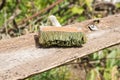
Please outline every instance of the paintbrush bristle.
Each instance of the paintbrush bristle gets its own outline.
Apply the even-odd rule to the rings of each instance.
[[[80,32],[72,32],[58,31],[40,31],[39,36],[39,42],[40,46],[45,47],[49,47],[53,46],[60,47],[75,47],[82,46],[82,43],[83,45],[86,41],[86,37],[84,33]]]

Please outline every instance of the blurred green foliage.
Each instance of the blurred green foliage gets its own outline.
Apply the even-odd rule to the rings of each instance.
[[[64,0],[64,1],[50,10],[49,10],[46,12],[41,14],[35,18],[29,20],[30,25],[27,26],[31,26],[31,24],[33,24],[31,29],[33,29],[33,31],[37,31],[37,30],[36,26],[39,25],[44,24],[42,25],[47,25],[47,19],[49,15],[55,15],[59,21],[62,25],[70,24],[74,22],[79,22],[84,20],[89,19],[96,17],[96,16],[92,14],[93,10],[91,4],[93,0]],[[118,80],[118,77],[120,77],[120,72],[118,69],[120,66],[120,49],[116,49],[108,50],[110,49],[105,49],[103,50],[95,53],[88,56],[90,59],[91,60],[96,62],[93,64],[93,68],[91,68],[87,75],[87,80],[114,80]],[[16,22],[19,23],[20,21],[25,19],[40,11],[49,6],[57,0],[20,0],[20,2],[16,2],[19,0],[6,0],[6,4],[4,7],[0,12],[0,27],[4,27],[2,25],[6,23],[6,22],[15,12],[17,9],[18,14],[15,18]],[[66,69],[68,68],[64,66],[62,67],[56,68],[48,71],[31,77],[25,80],[70,80],[70,70]],[[13,23],[8,23],[8,26],[6,27],[10,28],[13,27],[12,24]],[[38,17],[42,17],[41,19],[36,22],[38,23],[34,23],[35,21]],[[117,8],[120,8],[120,4],[116,4]],[[34,26],[35,28],[32,27]],[[104,61],[101,61],[102,60]],[[102,79],[101,78],[102,76]]]
[[[66,66],[64,66],[62,67],[57,68],[47,71],[48,72],[44,72],[40,74],[33,76],[25,80],[70,80],[70,76],[71,74],[69,70]]]
[[[99,52],[97,52],[89,56],[93,61],[96,61],[95,65],[94,63],[94,68],[92,69],[91,70],[88,74],[87,79],[88,80],[119,80],[120,76],[120,69],[118,69],[120,66],[120,48],[113,48],[111,49],[105,49]],[[103,60],[103,61],[100,60],[104,59]],[[102,76],[102,79],[101,78]]]
[[[41,16],[45,15],[44,16],[41,21],[41,23],[42,21],[45,25],[47,21],[47,17],[52,14],[56,16],[62,25],[68,24],[68,23],[72,18],[76,18],[73,20],[78,21],[82,21],[88,18],[87,17],[87,16],[84,15],[85,12],[88,11],[86,12],[92,11],[91,5],[90,4],[92,0],[64,0],[64,1],[50,10],[44,13],[39,15],[38,17]],[[16,18],[15,16],[15,20],[18,22],[24,19],[29,17],[34,14],[49,6],[57,0],[43,0],[45,1],[39,0],[20,0],[20,2],[17,2],[17,0],[7,0],[6,3],[6,5],[4,7],[0,12],[0,17],[1,21],[0,22],[0,26],[2,26],[5,22],[4,17],[5,19],[4,15],[6,14],[7,15],[7,19],[9,19],[13,14],[16,9],[18,9],[20,11],[19,16],[18,14]],[[33,21],[35,20],[34,18]],[[86,7],[84,7],[85,5]],[[85,8],[87,7],[87,9]]]

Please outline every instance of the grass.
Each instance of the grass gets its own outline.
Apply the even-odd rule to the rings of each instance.
[[[56,68],[42,73],[31,77],[25,80],[69,80],[70,78],[70,72],[67,66],[61,66],[63,67]]]

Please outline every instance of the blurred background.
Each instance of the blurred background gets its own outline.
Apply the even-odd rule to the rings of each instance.
[[[62,26],[79,22],[90,19],[101,18],[111,15],[118,14],[120,13],[120,0],[0,0],[0,40],[3,39],[7,39],[27,34],[35,32],[38,32],[39,26],[48,26],[52,25],[49,22],[48,17],[51,15],[57,16],[56,17]],[[56,68],[42,73],[28,78],[25,80],[120,80],[120,46],[118,45],[116,46],[99,51],[92,54],[76,60],[59,67]]]

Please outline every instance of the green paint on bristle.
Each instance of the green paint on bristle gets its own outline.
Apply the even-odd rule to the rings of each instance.
[[[73,47],[77,46],[75,47],[82,46],[82,43],[83,45],[86,41],[86,37],[84,33],[80,32],[69,32],[55,31],[41,31],[39,34],[39,42],[42,47],[49,47],[53,46],[62,47]]]

